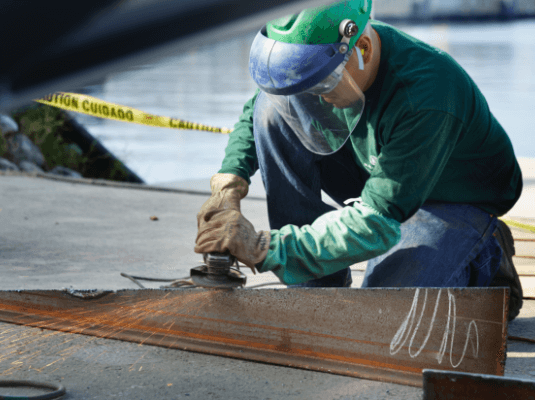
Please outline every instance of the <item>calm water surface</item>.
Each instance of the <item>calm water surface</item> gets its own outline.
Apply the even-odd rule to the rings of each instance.
[[[210,125],[232,127],[238,119],[244,104],[254,93],[255,86],[248,72],[249,49],[254,37],[252,33],[228,42],[219,43],[180,54],[110,76],[103,82],[84,88],[83,92],[108,101],[140,109],[152,113]],[[462,65],[478,85],[486,97],[491,110],[509,134],[518,157],[535,157],[535,142],[533,132],[535,128],[535,21],[528,20],[509,23],[467,24],[446,24],[423,26],[398,25],[406,32],[448,52]],[[160,184],[172,182],[208,178],[219,170],[228,136],[204,132],[172,130],[106,120],[76,114],[76,118],[109,149],[149,184]]]

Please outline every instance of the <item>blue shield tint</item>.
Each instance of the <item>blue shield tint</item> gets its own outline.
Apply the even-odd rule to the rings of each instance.
[[[290,95],[302,92],[316,85],[332,73],[344,60],[346,53],[340,53],[339,48],[342,43],[310,45],[284,43],[267,38],[264,27],[256,36],[251,47],[249,63],[249,71],[253,79],[260,89],[268,93],[278,95]]]

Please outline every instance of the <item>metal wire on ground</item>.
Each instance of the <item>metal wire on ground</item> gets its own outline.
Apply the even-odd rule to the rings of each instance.
[[[121,276],[125,277],[129,279],[141,288],[145,288],[136,278],[125,273],[122,273],[121,271]]]
[[[185,288],[183,289],[190,288],[196,288],[197,286],[189,279],[179,279],[172,281],[172,283],[168,285],[161,286],[160,288]]]
[[[134,276],[121,272],[120,275],[129,279],[133,282],[137,284],[141,288],[146,288],[138,281],[141,280],[156,282],[171,282],[171,284],[164,286],[159,287],[162,288],[197,288],[197,286],[191,281],[189,277],[174,279],[165,279],[144,277]],[[244,287],[247,289],[251,289],[265,286],[276,285],[285,285],[280,282],[270,282],[251,286]]]
[[[29,387],[39,389],[50,389],[54,391],[42,395],[32,396],[4,396],[0,395],[0,400],[44,400],[55,399],[64,395],[65,395],[66,391],[65,387],[61,385],[56,385],[47,383],[43,383],[31,381],[17,380],[0,380],[0,387]]]
[[[188,279],[191,277],[180,278],[176,279],[155,278],[134,276],[121,272],[120,275],[129,279],[136,284],[141,288],[146,288],[138,281],[141,280],[155,282],[171,282],[171,284],[166,286],[160,286],[162,288],[190,287],[188,288],[197,287]]]

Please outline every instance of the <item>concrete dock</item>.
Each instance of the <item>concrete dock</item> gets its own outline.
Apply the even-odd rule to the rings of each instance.
[[[196,230],[196,213],[209,195],[198,187],[178,189],[117,184],[102,181],[55,179],[6,172],[0,178],[0,260],[2,272],[0,289],[108,289],[137,288],[133,282],[121,276],[121,271],[133,275],[172,279],[189,276],[189,269],[200,264],[202,258],[193,252]],[[422,389],[265,364],[80,335],[0,323],[0,379],[32,380],[64,384],[67,389],[66,399],[100,399],[121,398],[136,399],[253,399],[385,399],[421,399]],[[528,341],[508,340],[506,375],[535,380],[535,344]],[[532,204],[535,169],[528,160],[522,164],[526,186],[525,194],[506,218],[535,225]],[[509,335],[535,340],[535,300],[525,300],[520,316],[509,325]],[[260,191],[242,202],[242,211],[258,230],[268,227],[266,206]],[[535,258],[514,258],[521,275],[535,274]],[[516,243],[517,256],[535,257],[535,242],[520,241]],[[253,276],[248,273],[248,285],[277,281],[270,273]],[[534,296],[535,278],[524,276],[523,280],[525,296]],[[515,239],[534,239],[535,234],[528,229],[512,228]],[[364,267],[356,264],[354,274],[357,287]],[[147,287],[159,288],[160,283],[149,283]]]

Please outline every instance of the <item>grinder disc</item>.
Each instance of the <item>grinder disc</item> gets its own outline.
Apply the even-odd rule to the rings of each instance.
[[[195,285],[207,288],[225,288],[229,289],[246,286],[246,276],[238,271],[230,269],[228,273],[223,275],[215,274],[209,274],[207,271],[208,269],[206,265],[202,265],[191,269],[190,272],[191,279]]]

